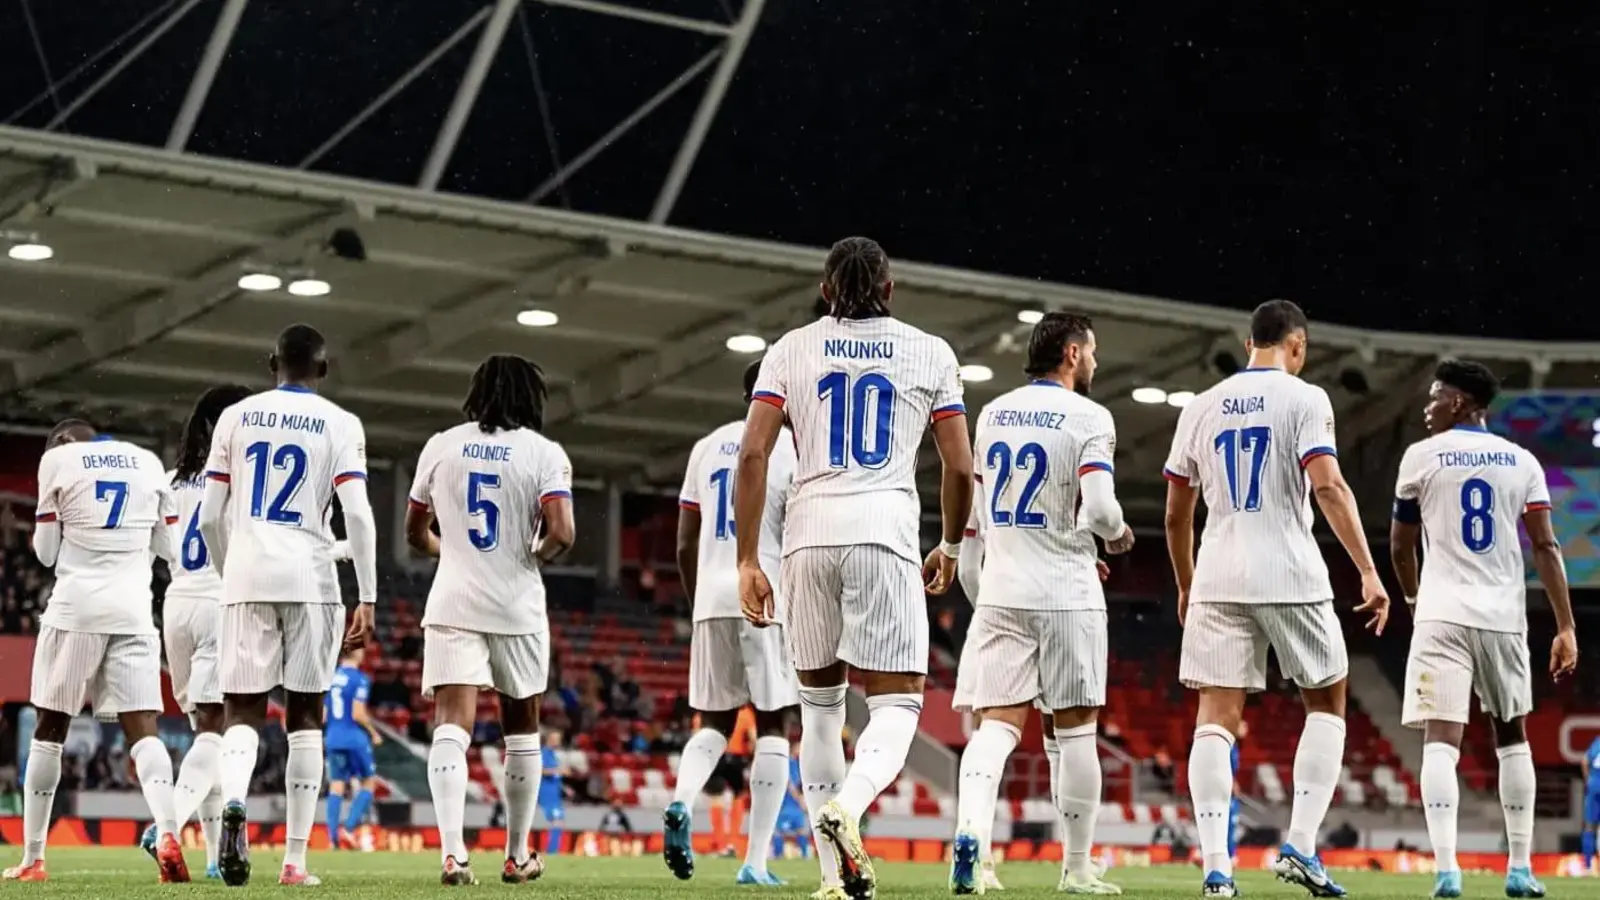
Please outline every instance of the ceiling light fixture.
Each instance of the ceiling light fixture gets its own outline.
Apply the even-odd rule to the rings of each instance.
[[[1160,404],[1167,401],[1167,394],[1164,390],[1154,387],[1141,387],[1133,390],[1131,397],[1135,402],[1143,404]]]
[[[1043,320],[1044,313],[1037,310],[1022,310],[1017,313],[1017,320],[1021,323],[1027,325],[1034,325]]]
[[[517,313],[516,322],[520,325],[533,328],[541,328],[555,326],[559,321],[559,316],[555,313],[547,310],[537,309],[530,309]]]
[[[1177,408],[1182,408],[1192,402],[1196,396],[1194,392],[1190,391],[1175,391],[1166,395],[1166,403],[1171,406]]]
[[[277,275],[265,272],[252,272],[242,275],[238,280],[237,285],[241,290],[260,292],[278,290],[282,285],[282,279]]]
[[[979,364],[961,365],[958,370],[958,375],[963,382],[987,382],[993,378],[993,372],[990,367]]]
[[[331,290],[330,284],[326,281],[310,277],[299,277],[289,283],[286,290],[292,295],[302,297],[318,297],[327,295]]]
[[[730,351],[742,354],[752,354],[762,352],[767,346],[766,341],[760,336],[753,334],[737,334],[726,338],[725,347]]]
[[[42,261],[50,259],[54,256],[53,248],[48,245],[34,241],[25,241],[11,245],[8,251],[8,256],[14,260],[27,262]]]

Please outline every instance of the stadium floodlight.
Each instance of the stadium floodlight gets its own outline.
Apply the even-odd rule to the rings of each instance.
[[[303,297],[318,297],[326,295],[332,290],[329,283],[323,280],[309,277],[300,277],[289,283],[286,290],[292,295]]]
[[[24,241],[12,245],[8,251],[8,256],[14,260],[28,262],[50,260],[54,254],[53,248],[48,245],[35,241]]]
[[[985,382],[993,379],[993,372],[990,367],[979,364],[967,364],[959,367],[958,375],[963,382]]]
[[[282,285],[282,279],[274,274],[263,272],[251,272],[243,275],[238,279],[237,286],[242,290],[259,292],[272,291],[279,289]]]
[[[730,351],[743,354],[752,354],[761,352],[767,347],[767,343],[762,337],[752,334],[737,334],[726,338],[725,347]]]
[[[1173,407],[1182,408],[1195,399],[1195,393],[1191,391],[1174,391],[1166,395],[1166,403]]]
[[[520,325],[533,328],[541,328],[555,326],[559,321],[559,316],[551,311],[539,309],[530,309],[519,312],[516,317],[516,322]]]
[[[1020,310],[1017,314],[1017,320],[1024,325],[1034,325],[1042,321],[1043,316],[1043,312],[1036,310]]]
[[[1141,387],[1133,390],[1131,397],[1135,402],[1143,404],[1160,404],[1168,401],[1168,394],[1163,390],[1156,387]]]

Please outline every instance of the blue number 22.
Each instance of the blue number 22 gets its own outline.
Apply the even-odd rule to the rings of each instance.
[[[129,487],[128,482],[116,481],[96,481],[95,486],[95,499],[99,502],[109,502],[110,506],[106,521],[101,527],[105,529],[115,529],[120,526],[124,515]]]
[[[1234,510],[1259,511],[1261,504],[1261,476],[1266,462],[1271,441],[1271,429],[1266,426],[1253,426],[1244,428],[1224,430],[1214,440],[1214,449],[1223,456],[1231,505]],[[1241,504],[1241,479],[1244,489]]]
[[[986,467],[994,473],[991,477],[991,523],[997,527],[1042,528],[1048,525],[1046,514],[1032,509],[1035,498],[1047,479],[1048,473],[1048,462],[1045,449],[1038,443],[1023,444],[1014,454],[1010,446],[1003,443],[993,443],[989,448],[986,458]],[[1015,513],[1001,508],[1000,501],[1010,479],[1013,466],[1018,470],[1030,473],[1017,499]]]
[[[1488,482],[1480,478],[1470,478],[1461,485],[1460,499],[1463,516],[1461,526],[1461,537],[1466,548],[1477,555],[1490,551],[1495,542],[1493,488]]]
[[[498,474],[475,472],[469,473],[467,487],[467,511],[470,516],[482,516],[483,528],[468,527],[468,539],[477,550],[486,552],[494,549],[498,542],[499,507],[484,496],[484,491],[498,489],[500,485],[500,478]]]
[[[307,459],[305,448],[292,444],[281,445],[274,452],[269,442],[260,441],[247,446],[245,456],[254,465],[251,495],[251,518],[275,524],[300,525],[303,519],[301,512],[287,508],[296,496],[304,481]],[[282,486],[269,505],[266,500],[269,463],[272,468],[286,473]]]
[[[882,468],[890,458],[895,388],[885,375],[874,372],[865,373],[856,378],[852,388],[848,373],[835,371],[823,376],[818,383],[818,397],[829,402],[829,466],[836,469],[847,467],[846,450],[858,465],[870,469]],[[869,408],[875,417],[869,427]]]
[[[715,528],[715,540],[725,541],[735,536],[735,524],[732,514],[733,490],[733,470],[729,468],[722,468],[714,471],[710,479],[717,490]]]

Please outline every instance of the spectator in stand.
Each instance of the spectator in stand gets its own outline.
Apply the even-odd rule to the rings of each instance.
[[[1103,719],[1101,738],[1108,744],[1126,753],[1127,747],[1127,742],[1118,723],[1110,718]]]
[[[953,607],[946,606],[939,609],[934,615],[934,626],[931,632],[931,639],[939,646],[955,657],[959,658],[961,647],[961,641],[956,633],[957,623],[957,616]]]
[[[610,799],[610,807],[601,819],[599,830],[604,834],[616,836],[631,834],[633,830],[631,823],[623,809],[621,796],[613,793]]]
[[[380,712],[386,709],[410,709],[412,695],[399,671],[395,670],[385,679],[374,683],[371,690],[370,697],[374,708]]]
[[[1165,748],[1157,750],[1150,763],[1150,773],[1159,791],[1169,794],[1175,793],[1175,784],[1176,772],[1172,758]]]

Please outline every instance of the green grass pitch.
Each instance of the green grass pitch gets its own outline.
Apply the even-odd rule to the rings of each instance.
[[[235,889],[202,880],[190,885],[157,885],[155,865],[141,851],[131,848],[57,849],[48,854],[50,881],[44,884],[0,884],[0,896],[124,900],[177,896],[188,893],[274,895],[311,891],[328,893],[343,900],[401,900],[437,896],[446,889],[438,884],[438,859],[433,853],[313,853],[310,869],[324,879],[321,888],[283,888],[275,883],[281,854],[262,850],[253,854],[256,876],[250,887]],[[711,900],[760,896],[783,900],[803,900],[818,885],[815,863],[807,859],[775,862],[773,870],[791,883],[783,888],[738,887],[732,883],[738,866],[731,860],[700,858],[693,881],[675,881],[657,858],[552,857],[543,878],[525,887],[500,884],[496,855],[475,856],[481,886],[456,890],[492,894],[527,893],[574,900]],[[1199,872],[1190,866],[1114,869],[1106,878],[1122,886],[1129,897],[1198,898]],[[879,864],[879,896],[885,900],[948,896],[946,866],[929,864]],[[1432,884],[1431,876],[1339,871],[1336,875],[1356,900],[1426,899]],[[1057,864],[1017,862],[1000,866],[1006,900],[1055,896]],[[1289,900],[1307,896],[1303,890],[1276,882],[1269,874],[1253,871],[1239,873],[1240,890],[1250,899]],[[1547,879],[1551,898],[1600,898],[1600,880]],[[1465,885],[1467,898],[1503,897],[1501,875],[1468,874]],[[191,871],[198,876],[204,870],[203,853],[189,853]]]

